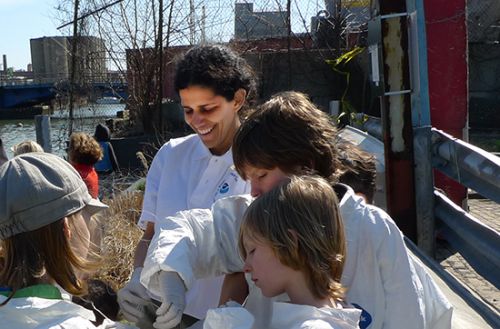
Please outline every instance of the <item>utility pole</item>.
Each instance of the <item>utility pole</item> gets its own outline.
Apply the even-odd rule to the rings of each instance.
[[[206,18],[205,5],[203,5],[202,8],[201,26],[201,44],[205,44],[206,42]]]
[[[291,0],[287,0],[286,22],[287,30],[287,49],[288,57],[287,55],[288,65],[288,76],[287,78],[288,88],[291,89],[292,83],[292,73],[291,42],[291,35],[292,31],[291,30]]]
[[[190,12],[188,21],[189,25],[190,35],[190,41],[189,39],[190,45],[195,45],[195,13],[194,0],[190,0]]]
[[[163,116],[162,112],[163,86],[163,0],[159,0],[159,21],[157,41],[157,47],[159,64],[158,69],[158,84],[157,107],[159,120],[158,125],[160,133],[163,133]]]
[[[77,54],[78,32],[78,20],[79,0],[75,0],[74,8],[73,31],[71,57],[70,75],[69,94],[69,135],[70,137],[73,131],[74,109],[73,110],[74,104],[74,94],[75,90],[74,86],[75,82],[76,60]]]

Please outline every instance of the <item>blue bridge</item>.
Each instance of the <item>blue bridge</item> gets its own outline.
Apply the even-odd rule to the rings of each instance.
[[[29,106],[48,102],[56,97],[56,93],[62,93],[67,92],[68,86],[67,84],[61,87],[56,88],[55,83],[2,83],[0,86],[0,109],[5,109]],[[100,82],[92,84],[92,93],[100,97],[107,97],[112,96],[127,99],[128,93],[127,83],[121,82]]]

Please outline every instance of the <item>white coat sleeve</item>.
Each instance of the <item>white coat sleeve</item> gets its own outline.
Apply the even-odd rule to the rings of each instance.
[[[233,196],[216,201],[211,209],[195,209],[178,212],[175,216],[158,219],[155,225],[155,234],[151,242],[141,275],[141,281],[146,287],[150,287],[151,278],[160,271],[173,271],[179,274],[188,290],[196,279],[213,277],[226,273],[240,272],[243,268],[243,262],[240,257],[237,248],[238,235],[240,223],[244,213],[252,199],[248,194],[240,196]]]
[[[420,329],[424,327],[424,316],[421,307],[421,302],[420,295],[421,287],[418,287],[418,280],[406,249],[401,231],[386,213],[377,208],[373,207],[370,210],[378,223],[384,225],[377,225],[379,231],[374,238],[378,240],[377,255],[386,301],[383,328],[387,329],[408,328]]]
[[[148,171],[146,178],[144,197],[143,202],[141,215],[138,222],[138,226],[142,229],[146,229],[147,223],[148,221],[156,222],[156,209],[159,186],[161,179],[162,171],[165,161],[165,157],[171,147],[168,143],[160,149],[154,158]]]
[[[452,326],[452,321],[453,307],[426,269],[425,265],[418,259],[418,257],[409,250],[408,252],[413,263],[416,274],[422,286],[423,291],[422,301],[425,306],[425,328],[430,329],[450,329]]]
[[[254,318],[252,314],[243,307],[220,307],[222,308],[211,309],[207,311],[207,315],[204,321],[203,329],[252,329],[254,322]]]

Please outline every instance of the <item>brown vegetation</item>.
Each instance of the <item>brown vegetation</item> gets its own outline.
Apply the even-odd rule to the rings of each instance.
[[[100,254],[102,258],[102,265],[98,271],[91,277],[94,279],[99,279],[108,283],[116,290],[120,289],[129,279],[130,274],[133,269],[133,259],[136,246],[142,235],[142,231],[136,226],[141,210],[143,196],[141,192],[125,192],[115,197],[111,200],[104,200],[105,203],[109,205],[109,209],[95,216],[91,234]]]

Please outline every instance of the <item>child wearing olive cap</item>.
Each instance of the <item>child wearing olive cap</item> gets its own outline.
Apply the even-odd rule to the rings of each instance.
[[[90,196],[85,184],[72,166],[63,159],[47,153],[28,153],[15,157],[0,167],[0,231],[2,264],[0,274],[0,323],[7,328],[95,328],[91,321],[95,321],[94,313],[63,298],[60,288],[73,295],[83,295],[86,291],[85,283],[81,279],[81,275],[95,268],[96,264],[87,260],[90,244],[90,234],[87,225],[88,217],[107,206]],[[122,324],[105,321],[101,327],[112,325],[123,328]]]

